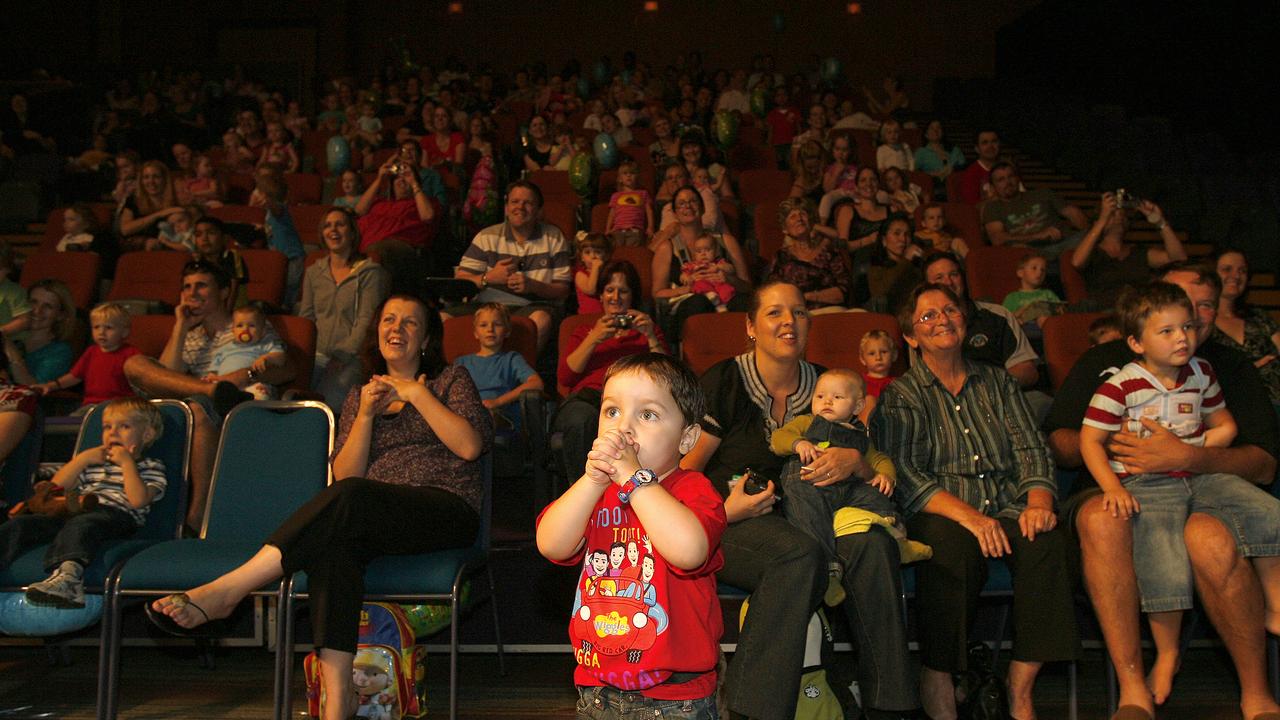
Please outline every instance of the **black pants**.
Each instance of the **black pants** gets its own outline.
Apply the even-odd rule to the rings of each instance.
[[[136,532],[137,526],[130,514],[120,509],[100,505],[94,509],[66,518],[54,518],[42,515],[21,514],[0,525],[0,567],[8,567],[21,555],[32,548],[45,543],[50,543],[44,557],[44,569],[50,572],[66,560],[74,561],[82,565],[89,565],[104,541],[129,537]]]
[[[674,348],[676,343],[681,339],[681,332],[686,319],[694,315],[716,312],[716,307],[709,299],[700,294],[695,294],[678,303],[674,311],[663,312],[659,317],[659,324],[667,344]],[[737,293],[726,305],[728,311],[737,312],[744,312],[748,310],[751,292]]]
[[[918,565],[916,599],[922,663],[930,669],[954,673],[966,670],[968,634],[976,609],[979,595],[987,579],[987,559],[983,557],[976,537],[956,522],[937,515],[920,513],[908,520],[909,536],[933,547],[933,558]],[[1033,543],[1023,538],[1016,519],[1001,517],[1000,522],[1010,542],[1013,553],[1003,558],[1012,573],[1014,646],[1013,660],[1035,662],[1071,660],[1077,657],[1079,643],[1072,602],[1072,590],[1066,562],[1066,541],[1061,527],[1038,535]]]
[[[584,474],[586,457],[598,433],[598,418],[600,410],[602,394],[600,390],[592,389],[585,389],[567,397],[557,410],[552,423],[552,431],[561,433],[562,442],[561,451],[561,463],[567,483],[571,484]]]
[[[466,502],[452,493],[440,489],[396,485],[360,478],[351,478],[333,483],[301,507],[266,541],[281,550],[283,571],[287,575],[301,570],[308,573],[311,618],[315,646],[348,652],[356,651],[359,619],[364,593],[364,571],[369,561],[377,556],[416,554],[471,546],[479,530],[479,516]]]

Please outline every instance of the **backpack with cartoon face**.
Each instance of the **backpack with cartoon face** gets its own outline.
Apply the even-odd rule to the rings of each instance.
[[[372,720],[394,720],[422,717],[426,714],[425,647],[415,643],[415,636],[409,620],[399,605],[384,603],[365,603],[361,612],[357,650],[353,666],[353,679],[360,702],[355,716]],[[318,659],[314,651],[305,658],[304,665],[309,715],[317,718],[321,716],[324,699],[320,680]]]

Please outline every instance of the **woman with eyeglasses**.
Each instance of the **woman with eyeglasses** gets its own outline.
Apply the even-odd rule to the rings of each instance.
[[[685,319],[691,315],[717,311],[715,305],[706,297],[692,292],[692,286],[680,283],[680,268],[692,259],[689,249],[694,241],[710,231],[703,225],[704,204],[699,190],[691,185],[685,185],[675,192],[672,201],[676,222],[663,228],[657,232],[649,245],[654,254],[652,265],[652,295],[664,312],[663,333],[674,342]],[[721,247],[721,256],[727,258],[734,268],[732,275],[714,267],[701,271],[695,279],[715,283],[728,283],[734,286],[736,296],[727,305],[730,311],[745,311],[751,285],[749,271],[743,251],[736,238],[727,233],[712,236]]]
[[[1075,659],[1078,647],[1063,533],[1058,530],[1054,504],[1057,487],[1048,450],[1016,380],[1003,368],[963,358],[966,323],[962,301],[946,285],[924,284],[910,291],[897,317],[907,343],[919,354],[909,371],[883,390],[870,428],[874,445],[892,457],[899,476],[894,497],[907,517],[908,535],[933,547],[933,557],[917,566],[917,611],[922,668],[920,686],[922,706],[930,718],[956,718],[954,674],[966,671],[968,633],[988,571],[988,558],[1002,558],[1013,575],[1013,619],[1015,643],[1007,677],[1010,717],[1035,717],[1031,691],[1042,663]]]

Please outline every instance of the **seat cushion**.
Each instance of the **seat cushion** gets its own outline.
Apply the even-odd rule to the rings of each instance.
[[[185,590],[208,582],[239,566],[249,559],[262,547],[261,543],[184,539],[163,542],[147,548],[130,559],[122,571],[120,586],[121,590]]]

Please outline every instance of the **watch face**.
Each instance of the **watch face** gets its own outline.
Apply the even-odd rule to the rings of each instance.
[[[637,485],[643,485],[651,483],[657,480],[656,476],[653,471],[646,469],[638,469],[633,476],[633,482]]]

